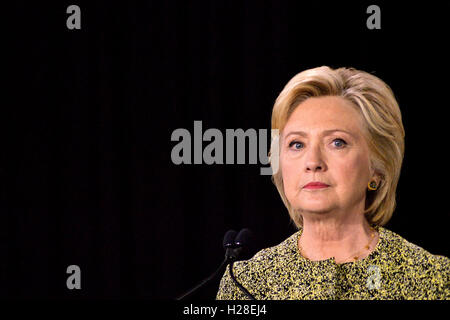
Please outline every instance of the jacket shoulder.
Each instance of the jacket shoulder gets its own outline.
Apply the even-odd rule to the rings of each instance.
[[[385,247],[382,251],[385,256],[383,260],[387,261],[391,268],[391,274],[395,277],[402,277],[396,281],[404,286],[404,292],[407,298],[409,291],[415,298],[422,299],[450,299],[449,282],[450,259],[448,257],[433,254],[421,247],[408,241],[394,232],[385,229]]]
[[[408,241],[396,233],[390,230],[384,229],[385,247],[382,248],[386,255],[389,255],[389,260],[390,260],[405,266],[413,266],[427,268],[436,268],[440,270],[445,270],[445,267],[448,267],[450,263],[450,259],[441,255],[436,255],[415,244]]]

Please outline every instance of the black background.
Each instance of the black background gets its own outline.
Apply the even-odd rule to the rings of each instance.
[[[427,6],[409,2],[398,4],[376,1],[351,4],[346,2],[274,1],[229,1],[193,2],[153,1],[112,3],[105,1],[44,3],[40,2],[18,3],[4,13],[7,23],[6,68],[9,72],[1,111],[2,143],[0,236],[2,264],[0,294],[5,297],[32,298],[174,298],[214,271],[223,259],[222,238],[227,229],[251,228],[255,236],[255,251],[278,243],[296,231],[270,177],[259,175],[260,165],[174,165],[171,160],[171,133],[178,128],[187,128],[192,134],[194,119],[203,121],[203,129],[269,129],[273,103],[287,81],[300,71],[322,65],[355,67],[375,74],[391,86],[401,107],[406,134],[406,152],[398,189],[398,208],[386,227],[433,253],[448,256],[448,169],[448,99],[449,49],[448,2],[427,2]],[[75,3],[81,7],[81,30],[68,30],[66,7]],[[66,268],[73,263],[81,267],[81,290],[68,290]],[[368,30],[366,9],[372,3],[381,7],[381,30]],[[214,299],[219,280],[197,294],[197,298]]]

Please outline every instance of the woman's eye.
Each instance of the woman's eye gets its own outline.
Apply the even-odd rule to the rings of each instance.
[[[296,141],[292,141],[289,145],[290,148],[294,147],[294,149],[298,149],[297,150],[302,148],[303,146],[304,145],[300,142]]]
[[[294,150],[299,150],[303,148],[304,148],[304,144],[301,142],[297,141],[293,141],[289,143],[289,148],[294,148]],[[337,139],[333,140],[333,145],[337,148],[343,148],[348,144],[343,139]]]
[[[337,139],[333,140],[333,143],[335,147],[342,148],[346,146],[348,144],[342,139]]]

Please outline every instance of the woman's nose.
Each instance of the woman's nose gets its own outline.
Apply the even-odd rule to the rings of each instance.
[[[322,154],[320,148],[318,147],[314,147],[307,151],[307,153],[305,165],[305,170],[309,172],[324,171],[326,168],[325,162],[323,160]]]

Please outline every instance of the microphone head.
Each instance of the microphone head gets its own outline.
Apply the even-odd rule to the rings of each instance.
[[[235,245],[235,241],[237,233],[235,230],[231,230],[227,231],[223,239],[223,246],[225,249],[234,247]]]
[[[235,246],[238,247],[248,247],[251,241],[252,237],[252,231],[247,228],[243,228],[236,237],[235,240]]]

